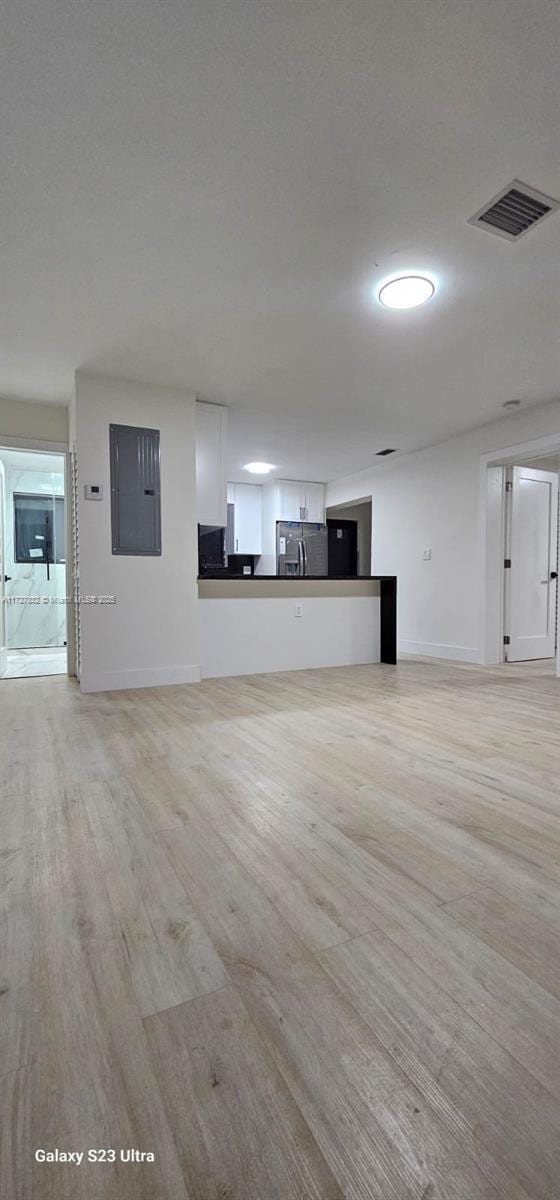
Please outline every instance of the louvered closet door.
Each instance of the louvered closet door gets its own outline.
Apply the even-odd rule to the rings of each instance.
[[[73,635],[73,663],[68,662],[75,670],[76,677],[80,679],[81,661],[80,612],[80,606],[78,602],[79,590],[79,538],[78,515],[78,476],[76,452],[74,448],[70,455],[71,522],[71,575],[72,597]]]

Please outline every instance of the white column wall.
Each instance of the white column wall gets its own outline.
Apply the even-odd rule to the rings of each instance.
[[[71,425],[77,450],[80,589],[82,595],[116,595],[116,605],[81,605],[81,690],[92,691],[198,681],[199,675],[197,638],[197,577],[194,397],[177,390],[93,376],[78,372]],[[109,446],[109,425],[113,423],[148,427],[160,430],[161,480],[162,555],[154,557],[112,555],[111,548],[111,512]],[[83,497],[86,483],[103,486],[103,501],[88,501]]]

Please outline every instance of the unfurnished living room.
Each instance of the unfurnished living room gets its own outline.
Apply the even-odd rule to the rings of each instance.
[[[560,457],[560,8],[556,0],[47,0],[6,0],[1,27],[0,681],[0,1200],[556,1200],[560,1195],[560,662],[558,646],[558,505]]]

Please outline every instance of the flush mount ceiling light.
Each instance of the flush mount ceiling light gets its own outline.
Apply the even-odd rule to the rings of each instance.
[[[274,469],[274,465],[266,462],[257,461],[251,462],[245,465],[243,469],[252,474],[259,475],[265,475]]]
[[[432,281],[424,276],[414,275],[406,275],[387,281],[381,288],[378,294],[379,301],[385,306],[397,309],[406,309],[416,307],[431,299],[435,291],[435,287]]]

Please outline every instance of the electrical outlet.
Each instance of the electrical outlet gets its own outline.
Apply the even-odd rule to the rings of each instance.
[[[427,547],[429,548],[425,548],[423,552],[422,557],[424,561],[430,561],[432,557],[432,551],[431,547]]]
[[[303,615],[303,607],[302,603],[297,603],[295,606],[295,614],[294,614],[296,618],[301,618]]]

